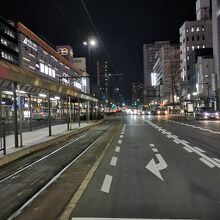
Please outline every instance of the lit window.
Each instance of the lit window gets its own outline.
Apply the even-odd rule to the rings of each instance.
[[[49,66],[45,65],[45,74],[48,75],[48,67]]]
[[[192,46],[192,50],[196,49],[195,48],[195,46]]]
[[[52,70],[49,66],[48,70],[49,76],[52,76]]]
[[[52,77],[56,78],[55,77],[55,70],[52,69]]]
[[[44,73],[44,64],[42,63],[40,63],[40,72]]]
[[[189,32],[189,29],[186,29],[186,32]]]
[[[189,61],[189,56],[187,56],[187,60]]]
[[[198,26],[196,30],[198,33],[200,30],[200,28]]]
[[[205,45],[203,45],[202,48],[205,48]]]
[[[191,28],[191,32],[194,32],[194,28]]]
[[[189,47],[187,45],[187,51],[189,51]]]
[[[197,46],[198,50],[200,47],[201,46]]]

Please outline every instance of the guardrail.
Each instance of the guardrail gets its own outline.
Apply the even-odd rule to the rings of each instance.
[[[6,153],[6,143],[5,128],[5,120],[4,118],[0,118],[0,151],[3,151],[4,156]]]

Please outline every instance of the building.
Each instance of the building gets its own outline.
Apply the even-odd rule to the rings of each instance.
[[[220,109],[220,0],[212,0],[212,12],[213,30],[213,46],[214,64],[214,72],[216,79],[216,85],[215,83],[216,89],[215,98],[217,101],[217,108]]]
[[[190,90],[189,92],[188,99],[193,101],[196,106],[201,106],[212,107],[216,110],[216,102],[213,98],[212,94],[215,89],[214,83],[215,79],[214,75],[213,54],[213,49],[212,48],[208,48],[204,49],[196,49],[190,53],[190,65],[189,72],[191,77],[189,82],[189,86]]]
[[[156,53],[160,50],[161,46],[165,45],[169,45],[171,43],[168,41],[158,41],[153,44],[144,44],[143,47],[143,58],[144,76],[144,100],[145,104],[149,102],[151,99],[155,98],[155,92],[154,88],[152,84],[152,80],[153,68],[155,61],[155,57]]]
[[[4,19],[5,18],[0,17],[0,59],[4,59],[8,61],[13,63],[18,64],[18,51],[19,53],[18,47],[18,43],[17,32],[16,28],[12,26],[9,22]]]
[[[29,29],[19,22],[14,25],[17,29],[18,33],[19,61],[19,65],[23,68],[27,70],[31,71],[40,76],[48,79],[54,81],[56,81],[75,88],[81,91],[87,91],[83,89],[82,80],[81,76],[83,76],[83,72],[78,69],[71,63],[70,58],[72,54],[70,48],[66,49],[64,52],[64,48],[58,49],[59,53],[40,38],[36,35]],[[66,53],[64,56],[65,51]]]
[[[192,51],[196,49],[207,48],[212,48],[213,44],[212,43],[212,24],[210,12],[210,1],[208,0],[197,0],[196,5],[196,10],[197,20],[195,21],[185,21],[179,31],[180,35],[180,47],[181,77],[183,82],[182,85],[183,89],[182,94],[183,98],[187,99],[186,98],[188,93],[189,84],[188,82],[192,80],[190,75],[189,68],[190,59],[189,55]]]
[[[153,73],[154,77],[152,77],[152,84],[156,89],[158,92],[158,97],[160,97],[161,101],[166,100],[171,103],[177,102],[178,93],[179,89],[180,77],[180,50],[179,45],[173,45],[169,44],[171,45],[166,45],[161,47],[159,51],[156,54],[155,59],[155,63],[153,67]]]
[[[132,83],[132,104],[141,105],[143,105],[144,97],[144,87],[143,83]]]

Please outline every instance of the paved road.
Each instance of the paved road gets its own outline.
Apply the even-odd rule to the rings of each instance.
[[[181,121],[164,117],[151,117],[125,116],[122,126],[88,186],[72,213],[71,217],[76,220],[91,217],[95,219],[99,218],[130,218],[185,219],[220,219],[220,136],[217,122],[212,122],[206,128],[206,123],[198,122]],[[210,125],[212,123],[216,123],[215,126]]]

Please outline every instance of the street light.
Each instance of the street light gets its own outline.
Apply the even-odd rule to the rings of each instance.
[[[87,70],[88,74],[92,75],[92,71],[91,56],[91,48],[95,46],[97,43],[95,39],[89,39],[88,41],[84,41],[83,44],[83,45],[88,47],[88,58],[89,60],[88,71]],[[90,94],[92,94],[91,80],[88,81],[90,81],[89,85],[90,83]]]

